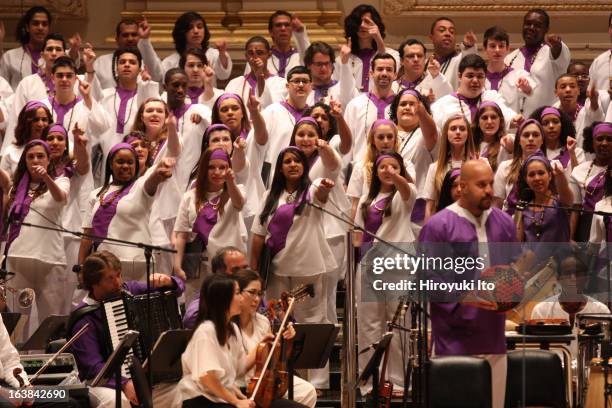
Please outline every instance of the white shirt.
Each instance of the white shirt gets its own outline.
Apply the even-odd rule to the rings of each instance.
[[[180,401],[197,397],[202,395],[214,402],[227,402],[217,397],[201,383],[200,378],[213,371],[225,389],[233,389],[236,379],[245,373],[246,356],[241,343],[239,330],[235,324],[231,324],[237,336],[230,336],[223,347],[218,341],[215,326],[208,320],[201,323],[196,329],[185,351],[181,357],[183,376],[178,385],[178,391],[181,395]]]
[[[329,106],[331,98],[341,103],[342,107],[346,107],[349,102],[361,93],[356,89],[353,74],[352,76],[350,65],[341,63],[334,66],[339,70],[337,77],[337,83],[330,87],[327,92],[327,95],[321,99]],[[309,95],[307,101],[307,105],[311,106],[320,101],[314,99],[316,93],[314,89],[315,85],[313,83],[313,90]]]
[[[431,164],[436,160],[438,156],[439,142],[437,141],[433,149],[430,152],[426,147],[424,138],[420,127],[418,127],[409,133],[401,130],[398,131],[399,147],[399,152],[405,160],[409,161],[414,165],[415,175],[413,179],[417,187],[417,191],[422,191],[425,181],[425,177]]]
[[[441,73],[434,79],[428,71],[426,74],[422,81],[417,85],[415,89],[424,96],[429,95],[429,91],[432,90],[435,100],[452,93],[453,89],[451,83],[444,74]],[[392,88],[395,93],[399,93],[400,90],[406,88],[401,83],[401,79],[394,82]]]
[[[285,76],[293,68],[299,65],[303,65],[303,59],[306,49],[311,45],[307,33],[306,28],[301,32],[293,31],[293,38],[295,41],[296,46],[295,48],[297,52],[289,57],[285,70]],[[279,59],[276,55],[272,54],[267,62],[268,71],[273,74],[278,75],[278,71],[280,67],[280,63]],[[251,72],[249,64],[245,64],[244,76]]]
[[[31,67],[32,63],[32,59],[29,53],[24,51],[26,50],[21,46],[7,51],[2,55],[2,59],[0,61],[0,76],[4,77],[10,84],[13,89],[16,89],[20,81],[24,78],[32,74],[33,74]],[[43,66],[43,61],[41,56],[37,62],[37,66]]]
[[[16,368],[20,368],[22,373],[20,377],[24,378],[27,385],[27,376],[23,367],[20,361],[20,357],[18,352],[11,342],[8,332],[3,322],[1,314],[0,317],[0,380],[5,381],[10,387],[19,388],[19,381],[14,376],[12,371]]]
[[[369,80],[369,88],[366,90],[361,90],[363,70],[365,69],[369,72],[371,67],[369,66],[364,68],[362,60],[358,56],[351,53],[347,64],[350,66],[351,72],[354,79],[354,84],[359,92],[370,90],[371,92],[374,88],[373,81]],[[396,69],[399,69],[400,63],[399,53],[396,50],[386,47],[384,52],[391,55],[395,59]],[[336,57],[333,79],[339,79],[340,67],[342,64],[340,56]]]
[[[595,121],[603,121],[605,116],[602,105],[601,100],[603,98],[600,98],[599,106],[597,110],[593,110],[591,107],[590,99],[587,98],[584,105],[578,113],[574,122],[573,121],[576,132],[576,138],[577,146],[583,147],[583,134],[584,128],[589,127]],[[558,100],[553,106],[560,109],[560,103]]]
[[[344,112],[344,118],[350,128],[353,138],[352,156],[354,160],[359,160],[364,156],[367,142],[367,136],[373,123],[377,120],[377,109],[375,105],[369,98],[367,93],[363,93],[350,101]],[[385,109],[385,113],[384,117],[388,119],[389,117],[390,103]]]
[[[264,109],[261,113],[265,123],[268,134],[268,140],[266,147],[265,161],[271,164],[270,180],[271,182],[277,158],[281,150],[289,145],[293,129],[296,122],[292,114],[279,102],[270,105]]]
[[[610,77],[612,77],[612,50],[607,50],[595,58],[591,64],[589,70],[590,83],[588,89],[591,89],[594,85],[601,92],[607,92],[610,87]]]
[[[545,44],[540,48],[536,55],[530,70],[530,74],[537,84],[537,88],[532,93],[525,101],[523,114],[526,118],[536,109],[542,106],[549,106],[554,103],[555,93],[555,83],[557,78],[566,71],[570,61],[570,49],[562,42],[562,49],[561,53],[557,59],[553,59],[550,47]],[[512,66],[515,69],[524,69],[525,65],[525,58],[520,49],[516,49],[505,57],[505,63]]]
[[[286,81],[283,77],[275,76],[270,76],[265,81],[265,87],[260,97],[258,88],[255,92],[256,99],[260,102],[262,109],[265,108],[273,103],[283,101],[287,95]],[[240,96],[246,105],[247,102],[252,89],[245,76],[240,76],[231,80],[227,85],[225,89],[225,93],[234,93]]]
[[[113,53],[98,56],[94,62],[93,67],[95,71],[95,74],[99,82],[102,89],[113,88],[117,85],[113,77],[112,70],[112,65]]]
[[[168,70],[179,66],[180,55],[175,51],[161,61],[154,49],[149,39],[140,39],[138,43],[138,48],[141,52],[143,57],[143,61],[147,68],[153,80],[163,84],[165,74]],[[226,52],[228,63],[227,67],[223,67],[221,63],[218,50],[210,47],[205,52],[209,65],[215,71],[215,78],[213,81],[213,87],[216,83],[216,78],[224,80],[229,78],[232,71],[232,61],[228,53]]]
[[[226,246],[235,246],[246,254],[246,231],[240,210],[236,209],[232,203],[231,199],[228,199],[223,208],[223,214],[217,213],[217,221],[210,232],[208,238],[208,242],[204,253],[210,260],[218,250]],[[179,208],[174,227],[174,232],[187,232],[189,236],[188,242],[192,242],[196,238],[197,234],[192,231],[197,218],[195,188],[192,188],[184,194]],[[221,191],[211,193],[204,193],[207,201],[215,200],[221,195]],[[244,187],[240,184],[238,187],[244,197]]]
[[[586,188],[595,177],[600,177],[600,173],[605,172],[607,167],[594,165],[592,161],[587,161],[576,166],[571,173],[570,182],[570,187],[572,191],[574,199],[574,204],[579,205],[583,204]]]
[[[515,68],[509,72],[501,79],[497,90],[507,104],[509,108],[516,112],[520,112],[523,99],[528,97],[517,85],[519,79],[524,78],[528,81],[532,89],[532,95],[538,85],[528,72],[522,69],[517,69]],[[486,78],[485,85],[485,89],[490,90],[491,88],[491,82]]]
[[[275,275],[284,276],[312,276],[331,271],[337,267],[332,253],[326,239],[323,223],[323,212],[305,204],[302,214],[294,216],[293,221],[286,238],[285,246],[272,258],[272,264]],[[260,209],[255,217],[252,228],[253,233],[267,238],[271,235],[268,231],[268,226],[275,213],[270,214],[263,225],[260,221],[260,215],[263,210],[269,190],[262,198]],[[317,198],[315,192],[317,183],[313,183],[309,189],[310,198],[315,204],[324,205]],[[285,204],[289,194],[284,190],[278,201],[278,206]]]
[[[61,232],[36,228],[22,225],[18,236],[12,243],[9,249],[9,258],[37,259],[48,264],[55,264],[66,265],[66,260],[64,248],[64,243]],[[23,221],[35,225],[40,225],[54,228],[62,224],[62,216],[66,201],[59,202],[54,200],[48,190],[31,202],[30,210]],[[70,187],[70,180],[65,177],[60,177],[54,180],[58,187],[68,196]]]
[[[261,341],[267,334],[271,333],[271,328],[269,320],[263,315],[256,312],[253,317],[253,331],[252,335],[247,334],[245,330],[241,330],[241,336],[243,349],[245,353],[247,353],[257,347]],[[237,385],[240,387],[246,387],[248,383],[255,373],[255,368],[253,367],[246,373],[243,378],[237,378]]]

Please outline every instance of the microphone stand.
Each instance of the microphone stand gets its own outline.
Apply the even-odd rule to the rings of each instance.
[[[612,213],[598,210],[585,210],[581,208],[562,206],[558,206],[541,204],[529,203],[523,200],[519,200],[517,204],[513,206],[517,210],[521,211],[528,207],[534,207],[565,210],[565,211],[583,213],[602,216],[604,224],[605,233],[606,259],[607,300],[607,307],[612,310],[612,295],[611,291],[612,287],[611,282],[612,272],[611,267],[612,255],[610,245],[608,244],[611,237],[609,235],[609,229]]]
[[[85,238],[93,241],[114,243],[143,249],[146,263],[146,279],[147,291],[146,295],[147,313],[146,330],[149,334],[152,327],[151,300],[150,296],[151,292],[151,262],[152,252],[156,251],[172,253],[176,253],[176,250],[148,244],[107,237],[103,237],[91,234],[71,230],[61,227],[53,227],[20,221],[11,222],[16,225],[24,226],[63,233],[67,233],[78,238]],[[152,362],[150,358],[151,354],[150,348],[147,352],[147,360],[149,360],[148,370],[148,383],[149,391],[152,392]]]
[[[412,407],[427,407],[425,388],[425,384],[426,378],[424,368],[428,360],[427,347],[427,316],[424,295],[417,284],[416,291],[417,300],[411,302],[411,308],[415,308],[418,312],[417,327],[418,360],[416,377],[419,384],[418,390],[413,387]],[[348,225],[354,232],[358,231],[368,235],[387,246],[403,254],[414,257],[415,255],[380,237],[368,231],[363,227],[345,218],[331,211],[330,211],[315,203],[307,201],[308,205]],[[355,299],[350,299],[349,311],[345,311],[345,315],[354,316],[354,311]],[[347,280],[352,272],[352,267],[347,263]],[[355,345],[349,343],[350,351],[348,354],[354,355]],[[423,271],[419,270],[416,273],[418,282],[422,277]],[[355,383],[355,378],[352,378],[351,384]],[[356,373],[352,373],[353,377],[356,377]],[[353,251],[349,247],[347,251]],[[394,326],[395,329],[400,329]]]

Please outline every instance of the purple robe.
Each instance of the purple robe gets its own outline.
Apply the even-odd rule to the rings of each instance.
[[[202,93],[206,90],[202,87],[203,88],[188,88],[186,93],[187,95],[190,99],[192,104],[194,103],[198,103],[199,98]]]
[[[568,150],[564,147],[562,147],[560,153],[552,160],[557,160],[562,164],[563,168],[567,168],[568,164],[570,163],[571,157],[571,156]]]
[[[460,108],[463,101],[468,107],[470,112],[471,122],[475,121],[475,117],[479,107],[481,100],[481,95],[475,98],[468,98],[456,92],[451,94],[459,100]],[[462,111],[463,114],[463,108]]]
[[[430,309],[432,328],[432,335],[436,355],[465,355],[488,354],[506,354],[505,327],[505,314],[474,307],[455,302],[431,302]],[[450,209],[446,208],[432,216],[422,229],[419,238],[420,243],[477,243],[478,239],[475,226],[468,220],[458,215]],[[507,214],[496,208],[492,208],[485,224],[488,243],[516,242],[516,231],[513,221]],[[509,259],[505,259],[501,251],[490,251],[491,259],[491,265],[509,263]],[[469,280],[476,277],[473,271],[467,271],[462,275],[453,274],[456,281]],[[434,246],[423,246],[431,252]]]
[[[70,348],[75,357],[79,373],[79,378],[83,381],[93,379],[101,370],[110,354],[105,345],[104,339],[106,336],[105,319],[103,315],[103,309],[101,308],[93,312],[86,314],[74,325],[70,334],[72,336],[77,332],[87,323],[89,323],[89,329],[80,337],[74,342]],[[121,287],[134,295],[144,294],[147,290],[147,286],[145,282],[135,281],[125,281]],[[175,277],[171,277],[174,283],[177,296],[179,296],[183,293],[185,286],[183,281]],[[113,389],[115,385],[115,380],[113,376],[104,386]],[[82,301],[75,310],[79,309],[87,305]],[[129,380],[122,377],[121,383],[124,384]]]
[[[530,72],[533,63],[539,51],[543,45],[542,43],[541,45],[536,48],[521,47],[519,50],[523,55],[525,60],[524,66],[524,70],[528,72]]]
[[[279,103],[292,115],[296,123],[302,118],[304,110],[306,110],[308,106],[305,106],[302,110],[298,110],[287,102],[287,101],[284,100]]]
[[[545,208],[543,212],[539,211],[534,211],[532,207],[527,206],[522,214],[522,223],[526,242],[569,242],[569,219],[567,214],[564,210],[557,208],[553,209],[549,208]],[[555,200],[553,205],[558,206],[557,200]]]
[[[49,97],[48,99],[51,105],[52,111],[56,113],[57,118],[55,121],[56,123],[63,124],[65,115],[67,114],[67,112],[74,108],[76,104],[82,100],[81,96],[77,96],[73,101],[66,104],[62,104],[57,101],[54,97]],[[66,129],[69,130],[71,129]]]

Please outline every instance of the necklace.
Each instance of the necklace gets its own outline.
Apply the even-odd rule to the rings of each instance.
[[[294,191],[290,193],[287,191],[288,194],[286,198],[286,203],[292,203],[296,200],[297,196],[297,190]]]
[[[415,133],[419,128],[418,124],[417,127],[411,131],[410,132],[403,140],[399,150],[399,153],[402,154],[405,148],[408,144],[411,139]]]
[[[117,190],[112,193],[108,194],[107,198],[105,195],[106,193],[110,187],[110,185],[108,186],[100,196],[99,201],[100,207],[105,208],[109,207],[117,198],[130,184],[126,184]]]
[[[74,112],[76,104],[79,102],[79,98],[77,97],[71,102],[65,105],[63,105],[60,103],[56,102],[55,95],[53,95],[51,99],[51,116],[53,117],[55,109],[56,103],[60,106],[65,106],[70,110],[70,115],[68,125],[63,127],[68,131],[70,131]],[[61,114],[60,109],[57,109],[57,118],[56,122],[63,125],[65,112],[61,117],[59,115]]]
[[[373,208],[377,211],[381,213],[384,212],[385,208],[386,200],[382,200],[378,201],[383,203],[383,207],[381,209],[378,205],[378,202],[373,204]]]
[[[214,197],[206,200],[206,203],[216,211],[219,207],[220,201],[221,201],[221,197],[222,196],[218,195]]]
[[[593,160],[590,165],[587,173],[583,182],[583,187],[585,191],[585,195],[590,196],[592,196],[595,192],[599,183],[603,178],[605,175],[605,171],[600,173],[597,177],[597,181],[594,185],[594,187],[589,190],[589,185],[588,187],[587,181],[595,163],[595,160]]]

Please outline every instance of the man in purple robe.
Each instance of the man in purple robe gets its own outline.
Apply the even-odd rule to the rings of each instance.
[[[70,334],[72,336],[88,323],[89,327],[84,334],[75,341],[71,347],[71,351],[75,356],[81,381],[92,380],[103,367],[111,352],[104,347],[106,334],[105,322],[103,308],[91,308],[90,313],[83,313],[79,319],[75,317],[79,310],[91,306],[98,305],[102,302],[119,296],[124,290],[134,295],[146,293],[148,284],[138,281],[129,281],[123,282],[121,276],[121,263],[117,257],[108,251],[100,251],[92,254],[84,261],[81,272],[84,287],[89,291],[88,295],[74,311],[70,318],[76,320],[72,327]],[[114,378],[107,382],[104,387],[90,387],[90,402],[93,407],[115,407],[115,382]],[[151,275],[151,287],[155,289],[175,289],[179,297],[184,290],[184,282],[180,279],[157,273]],[[138,406],[138,400],[132,379],[121,377],[122,391],[122,406],[128,406],[130,402]],[[153,401],[155,406],[163,406],[172,402],[174,389],[172,385],[153,389]]]
[[[494,175],[489,165],[481,160],[467,161],[462,167],[460,178],[460,197],[458,201],[431,217],[421,231],[419,240],[430,255],[437,247],[435,243],[463,244],[452,249],[469,247],[470,256],[490,258],[491,265],[509,263],[499,251],[490,246],[491,243],[516,242],[516,229],[512,220],[508,215],[491,205],[492,200]],[[492,371],[493,393],[493,407],[503,407],[504,402],[507,362],[504,326],[505,322],[505,314],[494,311],[497,307],[495,303],[477,299],[468,303],[466,297],[463,301],[439,302],[431,302],[430,308],[432,328],[432,337],[435,355],[473,355],[483,357],[489,361]],[[451,272],[455,281],[479,278],[473,271],[467,271],[461,275]],[[483,253],[483,243],[489,243],[488,254]],[[467,245],[467,243],[480,244],[479,251],[474,251],[477,245]],[[467,295],[473,299],[475,295]],[[428,243],[433,244],[428,248]]]

